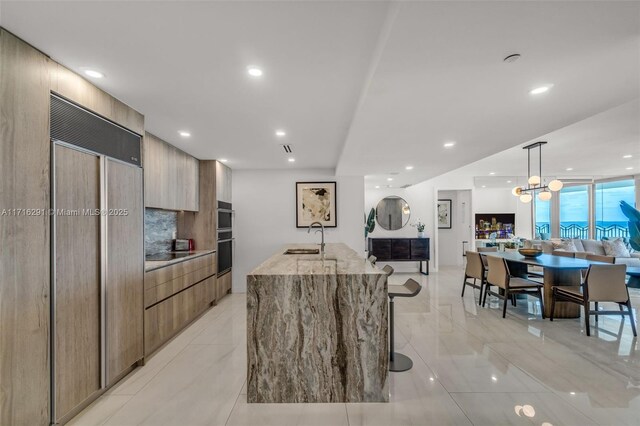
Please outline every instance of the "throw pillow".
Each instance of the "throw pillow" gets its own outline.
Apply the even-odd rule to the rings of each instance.
[[[630,257],[629,251],[625,245],[622,238],[618,238],[614,240],[603,240],[603,245],[605,252],[607,256],[622,257]]]
[[[553,242],[553,246],[554,250],[564,251],[571,252],[578,252],[577,248],[574,243],[573,240],[562,240],[558,242]]]

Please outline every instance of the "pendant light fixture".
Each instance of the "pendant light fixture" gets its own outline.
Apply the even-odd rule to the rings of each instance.
[[[547,142],[541,141],[522,147],[527,150],[528,160],[528,165],[527,186],[518,186],[512,189],[512,195],[519,197],[520,201],[524,203],[530,203],[535,195],[537,194],[538,199],[542,201],[549,201],[552,197],[552,192],[556,192],[562,190],[563,184],[561,181],[556,179],[551,181],[548,185],[543,185],[542,170],[542,158],[541,154],[542,148]],[[531,170],[531,151],[538,148],[539,154],[539,168],[538,175],[532,175]]]

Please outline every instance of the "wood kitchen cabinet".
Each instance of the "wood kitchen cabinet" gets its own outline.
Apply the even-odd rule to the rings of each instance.
[[[145,132],[143,147],[143,162],[145,182],[145,206],[170,210],[198,211],[199,207],[198,187],[199,175],[198,169],[199,167],[198,160],[150,133]]]
[[[167,341],[200,315],[218,299],[216,274],[217,268],[215,253],[208,253],[197,257],[145,272],[145,294],[144,299],[145,355],[149,356]]]
[[[221,201],[229,203],[233,202],[232,201],[232,182],[231,169],[223,164],[216,161],[216,195],[217,201]]]

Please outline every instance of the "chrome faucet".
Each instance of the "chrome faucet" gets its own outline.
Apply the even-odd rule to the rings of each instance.
[[[311,229],[312,229],[313,225],[320,225],[321,229],[322,230],[317,230],[316,233],[321,231],[322,235],[322,238],[320,246],[321,246],[321,256],[324,257],[325,251],[324,232],[324,227],[322,223],[317,221],[310,224],[308,229],[308,233],[310,233]]]

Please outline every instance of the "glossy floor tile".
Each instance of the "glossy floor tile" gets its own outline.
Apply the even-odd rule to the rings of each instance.
[[[581,319],[541,320],[539,302],[534,298],[518,300],[516,307],[509,306],[505,320],[501,316],[501,303],[492,297],[485,308],[477,306],[479,292],[469,287],[461,298],[462,268],[447,267],[427,275],[395,273],[389,282],[400,285],[408,278],[419,280],[424,288],[416,298],[396,300],[396,350],[412,358],[415,367],[407,372],[390,374],[390,402],[362,404],[246,404],[246,310],[244,294],[230,295],[192,324],[151,358],[74,419],[73,425],[297,425],[539,425],[637,425],[640,411],[640,345],[632,335],[628,319],[623,323],[619,317],[600,317],[598,323],[591,319],[592,337],[586,337]],[[631,290],[633,307],[640,307],[640,291]]]

